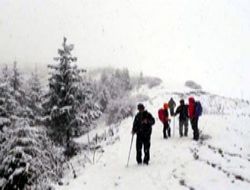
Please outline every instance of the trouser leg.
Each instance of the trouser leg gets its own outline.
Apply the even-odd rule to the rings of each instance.
[[[169,124],[167,122],[167,126],[168,136],[171,137],[171,129]]]
[[[162,124],[164,125],[163,128],[163,138],[167,138],[167,134],[166,133],[168,124],[166,123]]]
[[[150,159],[150,143],[151,145],[150,141],[150,137],[146,137],[148,138],[145,138],[144,145],[144,158],[143,162],[146,164],[148,164],[148,163]]]
[[[184,131],[184,135],[187,136],[188,136],[188,119],[186,119],[184,123],[185,130]]]
[[[182,120],[179,120],[179,134],[181,138],[183,135],[183,126],[184,124]]]
[[[196,118],[192,119],[191,124],[192,124],[193,134],[193,139],[195,140],[199,140],[199,135],[198,124],[198,120],[199,119]]]
[[[195,131],[194,122],[192,118],[191,122],[191,126],[193,131],[193,139],[195,139]]]
[[[142,155],[142,138],[137,136],[136,143],[136,152],[137,150],[136,159],[138,164],[140,164],[142,161],[142,157],[141,159]]]
[[[196,120],[196,140],[199,140],[199,135],[198,122],[198,117]]]

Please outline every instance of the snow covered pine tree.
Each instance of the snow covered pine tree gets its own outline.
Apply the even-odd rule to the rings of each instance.
[[[36,124],[38,120],[40,124],[41,116],[43,111],[42,106],[42,94],[43,94],[42,90],[42,86],[38,76],[37,71],[33,72],[32,72],[31,76],[28,81],[28,85],[26,91],[27,96],[26,94],[27,103],[28,107],[32,110],[32,117],[36,122]]]
[[[26,105],[25,94],[23,90],[22,89],[22,82],[21,75],[17,67],[17,62],[14,62],[12,71],[11,69],[10,71],[6,65],[2,70],[2,75],[0,79],[0,117],[2,117],[2,119],[0,119],[0,128],[1,130],[5,124],[10,125],[10,120],[14,120],[18,117],[24,117],[29,116],[30,111],[27,107]]]
[[[27,119],[21,118],[17,118],[8,131],[5,131],[5,136],[6,140],[0,145],[0,189],[3,190],[31,190],[29,189],[44,190],[51,189],[48,182],[50,181],[57,182],[62,175],[62,164],[63,160],[61,156],[60,157],[61,152],[53,146],[51,142],[48,138],[46,134],[45,128],[40,126],[34,127],[30,127]]]
[[[53,59],[59,63],[47,66],[51,69],[49,81],[49,92],[47,96],[47,100],[44,104],[45,110],[46,108],[46,113],[49,117],[49,132],[53,140],[63,145],[68,145],[70,141],[70,137],[72,137],[72,133],[77,127],[82,125],[84,121],[78,115],[81,105],[84,101],[84,97],[82,97],[79,86],[82,79],[81,74],[84,70],[78,69],[77,65],[73,65],[73,62],[77,62],[77,58],[71,55],[71,51],[73,50],[74,46],[73,44],[67,45],[66,42],[67,40],[64,36],[62,47],[62,49],[58,49],[59,56]]]
[[[21,75],[17,67],[16,61],[14,64],[13,70],[8,70],[7,66],[2,70],[2,74],[0,78],[0,118],[2,131],[0,133],[0,189],[5,190],[47,189],[49,180],[57,181],[60,176],[62,176],[62,162],[63,158],[58,150],[52,145],[51,141],[47,137],[45,128],[42,126],[37,126],[31,127],[29,123],[34,123],[32,117],[32,110],[27,103],[27,96],[23,89],[23,83]]]
[[[0,78],[0,143],[2,143],[3,139],[3,134],[1,134],[2,131],[4,126],[8,126],[10,125],[10,121],[8,111],[8,103],[11,96],[10,94],[9,87],[8,77],[9,75],[9,71],[7,66],[5,66],[2,70],[2,74]]]

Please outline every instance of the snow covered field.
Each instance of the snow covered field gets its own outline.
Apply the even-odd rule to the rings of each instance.
[[[164,140],[162,137],[162,125],[158,119],[157,115],[157,111],[162,105],[162,103],[168,101],[172,95],[175,99],[177,103],[180,99],[178,93],[167,92],[163,85],[153,89],[141,89],[143,93],[149,95],[149,100],[145,103],[146,109],[152,113],[156,119],[156,123],[153,127],[153,131],[151,139],[151,158],[149,166],[138,166],[135,159],[135,138],[133,145],[129,167],[126,167],[129,147],[131,139],[131,131],[133,118],[129,118],[123,121],[117,129],[116,140],[114,144],[103,147],[103,153],[96,153],[97,161],[93,164],[86,164],[81,162],[84,156],[83,154],[77,156],[71,160],[77,175],[75,179],[71,176],[71,172],[63,179],[64,185],[55,187],[59,190],[76,190],[85,189],[89,190],[116,189],[122,190],[135,189],[153,190],[156,189],[176,189],[205,190],[218,189],[235,190],[239,189],[243,190],[250,189],[250,130],[249,126],[250,118],[250,107],[248,102],[230,99],[217,96],[212,98],[208,95],[198,96],[208,114],[204,114],[200,119],[199,123],[199,127],[202,131],[202,137],[199,142],[192,141],[192,130],[189,124],[189,130],[188,137],[183,138],[179,138],[178,131],[178,119],[175,117],[175,136],[170,139]],[[220,109],[213,109],[218,106],[216,102],[221,102]],[[182,89],[181,92],[188,93],[188,90]],[[187,101],[186,96],[181,95]],[[173,127],[173,119],[170,127]]]

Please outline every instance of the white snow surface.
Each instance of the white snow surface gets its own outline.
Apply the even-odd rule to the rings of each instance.
[[[120,123],[117,133],[118,139],[114,144],[104,146],[104,154],[96,153],[99,158],[94,164],[82,164],[84,154],[80,154],[71,160],[77,176],[74,180],[70,173],[63,179],[64,185],[60,186],[54,186],[59,190],[79,190],[83,189],[92,190],[111,190],[115,189],[124,190],[142,189],[147,190],[165,190],[170,189],[183,190],[187,189],[204,190],[218,189],[235,190],[245,190],[250,189],[250,131],[249,126],[250,118],[249,105],[245,103],[237,104],[237,110],[233,107],[228,107],[226,113],[222,114],[203,114],[199,121],[199,127],[202,131],[202,136],[205,140],[197,142],[192,140],[192,130],[190,124],[188,137],[180,138],[178,134],[178,118],[172,119],[171,128],[174,129],[174,136],[166,140],[162,139],[162,125],[158,119],[157,112],[164,102],[168,101],[172,95],[178,104],[180,98],[176,95],[173,95],[165,84],[152,89],[141,88],[141,91],[149,96],[149,101],[144,102],[147,110],[151,112],[156,119],[151,138],[151,157],[149,165],[137,166],[136,159],[135,138],[134,138],[130,160],[128,168],[126,166],[131,138],[131,131],[133,118],[129,118]],[[205,101],[212,101],[206,95],[197,97],[205,105],[215,105]],[[225,98],[224,103],[227,106],[233,100]],[[104,124],[98,128],[99,133],[101,128],[105,129]],[[243,109],[245,114],[241,114]],[[82,141],[78,139],[78,142]]]

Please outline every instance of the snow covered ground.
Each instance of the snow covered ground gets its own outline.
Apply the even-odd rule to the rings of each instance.
[[[190,125],[188,137],[183,138],[179,138],[178,131],[178,118],[175,119],[175,136],[170,139],[164,140],[162,137],[162,125],[158,119],[157,114],[157,110],[162,106],[163,102],[168,101],[172,95],[178,103],[181,96],[186,100],[186,95],[182,95],[171,92],[179,90],[168,90],[162,85],[154,89],[140,89],[150,97],[145,103],[147,110],[151,112],[156,118],[156,123],[153,127],[153,131],[151,141],[151,158],[149,166],[138,166],[135,159],[135,138],[133,145],[129,167],[126,167],[129,147],[131,139],[131,130],[133,118],[129,118],[125,120],[116,128],[115,143],[104,147],[102,152],[96,152],[96,159],[95,163],[90,164],[83,163],[83,158],[87,155],[81,154],[71,160],[71,162],[74,167],[77,177],[74,179],[70,173],[63,179],[64,185],[55,187],[59,190],[78,190],[82,189],[95,190],[102,190],[117,189],[121,190],[136,189],[152,190],[159,189],[190,189],[203,190],[220,189],[235,190],[239,189],[243,190],[250,189],[250,130],[249,126],[250,118],[250,109],[249,102],[238,100],[229,99],[208,94],[195,96],[203,103],[204,107],[208,114],[204,114],[200,119],[199,126],[202,131],[202,137],[200,141],[196,142],[192,140],[192,131]],[[220,102],[219,109],[215,108],[216,102]],[[188,93],[188,89],[181,89],[182,92]],[[220,111],[223,106],[225,111]],[[172,118],[171,128],[174,123]],[[219,114],[214,113],[217,110]]]

